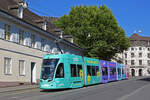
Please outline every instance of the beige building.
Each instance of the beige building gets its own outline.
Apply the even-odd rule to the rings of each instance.
[[[130,66],[130,75],[133,76],[149,76],[150,74],[150,37],[141,36],[136,33],[135,33],[129,37],[130,41],[130,48],[126,51],[122,52],[124,53],[120,55],[120,59],[121,57],[124,63],[125,64]]]
[[[57,46],[55,42],[56,41],[58,41],[59,46],[63,53],[67,53],[79,55],[82,55],[83,49],[72,43],[73,41],[70,42],[64,39],[63,38],[62,34],[60,39],[59,35],[60,31],[58,31],[57,27],[50,22],[50,19],[54,19],[55,18],[46,17],[42,17],[37,15],[29,10],[25,1],[23,0],[1,0],[0,7],[0,82],[18,82],[25,83],[23,82],[31,83],[29,82],[36,83],[37,83],[40,77],[40,69],[42,61],[42,58],[45,54],[50,53],[60,53],[60,51]]]

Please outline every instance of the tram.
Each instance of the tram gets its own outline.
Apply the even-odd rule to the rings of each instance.
[[[46,55],[45,55],[43,59],[43,62],[41,70],[40,87],[42,89],[54,89],[71,88],[76,88],[83,87],[84,83],[83,70],[83,61],[81,56],[65,54],[53,55],[48,55],[50,54]]]
[[[101,83],[106,83],[110,81],[121,80],[122,73],[121,70],[121,64],[113,62],[110,62],[102,60],[85,57],[77,56],[79,55],[65,54],[48,54],[43,57],[43,61],[41,69],[40,82],[40,88],[45,90],[46,89],[55,89],[74,88],[79,88],[85,86]],[[126,74],[128,72],[125,72],[125,76]],[[125,71],[127,71],[126,69]]]

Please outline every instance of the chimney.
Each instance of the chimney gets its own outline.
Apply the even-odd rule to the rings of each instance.
[[[20,2],[18,4],[18,17],[22,19],[23,17],[23,10],[28,7],[27,3],[24,1]]]

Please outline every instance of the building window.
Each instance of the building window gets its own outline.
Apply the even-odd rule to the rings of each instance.
[[[125,58],[127,58],[127,53],[125,53]]]
[[[142,53],[139,53],[139,57],[142,57]]]
[[[33,47],[34,49],[35,45],[35,35],[32,34],[31,37],[31,47]]]
[[[150,53],[149,54],[148,52],[147,57],[150,58]]]
[[[150,60],[147,60],[147,65],[150,66]]]
[[[131,53],[131,58],[133,58],[135,56],[134,53]]]
[[[44,50],[45,44],[45,40],[43,39],[41,39],[41,50],[45,51]]]
[[[11,58],[4,58],[4,74],[10,75],[11,73],[12,75],[12,63]]]
[[[23,46],[24,42],[24,31],[23,30],[19,30],[19,44],[22,44]]]
[[[125,60],[125,64],[127,65],[127,60]]]
[[[134,60],[131,60],[131,65],[134,65]]]
[[[139,47],[139,50],[142,50],[142,47]]]
[[[139,65],[142,65],[142,60],[139,60]]]
[[[4,24],[4,39],[6,40],[10,40],[10,27],[11,29],[10,25],[6,24]]]
[[[131,50],[132,51],[135,49],[132,47]]]
[[[150,48],[148,48],[148,51],[150,51]]]
[[[19,60],[19,74],[20,76],[25,75],[25,61],[23,60]]]

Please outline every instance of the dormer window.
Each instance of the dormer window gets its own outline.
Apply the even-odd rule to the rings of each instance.
[[[42,28],[44,30],[48,29],[47,28],[46,24],[48,23],[45,21],[43,21]]]
[[[42,19],[37,19],[39,20],[35,20],[36,23],[40,25],[43,30],[47,30],[47,22],[46,21]]]
[[[18,7],[18,17],[22,19],[23,17],[23,10],[28,7],[27,3],[23,1],[21,2],[19,2]]]
[[[23,6],[21,4],[18,8],[18,17],[22,19],[23,17]]]

